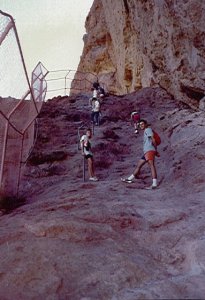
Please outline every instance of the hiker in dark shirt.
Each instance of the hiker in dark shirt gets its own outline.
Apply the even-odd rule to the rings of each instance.
[[[93,97],[97,97],[104,98],[105,96],[105,92],[104,88],[100,85],[98,81],[97,81],[93,83],[92,92],[93,90]]]
[[[93,83],[93,88],[97,90],[99,89],[100,85],[98,81],[97,81]]]

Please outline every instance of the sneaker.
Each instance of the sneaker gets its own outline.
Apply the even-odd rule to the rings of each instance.
[[[98,178],[96,177],[90,177],[89,180],[92,181],[98,181]]]
[[[133,183],[135,181],[127,178],[122,179],[124,178],[120,179],[124,182],[129,183]]]
[[[158,187],[153,185],[152,185],[150,186],[145,188],[146,190],[150,190],[155,189]]]

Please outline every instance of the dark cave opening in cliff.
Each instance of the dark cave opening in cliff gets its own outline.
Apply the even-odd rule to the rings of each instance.
[[[194,88],[185,86],[181,84],[181,91],[186,94],[189,98],[194,99],[198,101],[199,101],[205,96],[204,92],[197,90]]]

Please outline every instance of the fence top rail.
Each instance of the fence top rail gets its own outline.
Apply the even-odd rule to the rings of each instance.
[[[59,70],[50,70],[49,73],[62,72],[76,72],[76,74],[79,73],[86,74],[90,74],[96,77],[97,79],[98,77],[98,75],[91,72],[77,71],[79,70],[69,69],[61,69]]]
[[[49,73],[60,72],[74,71],[76,70],[63,69],[60,70],[53,70],[49,71]]]
[[[7,17],[9,17],[14,23],[14,21],[13,17],[9,14],[4,12],[1,10],[0,9],[0,13]]]

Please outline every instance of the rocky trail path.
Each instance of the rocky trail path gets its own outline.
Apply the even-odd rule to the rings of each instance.
[[[102,105],[102,124],[94,129],[93,150],[95,157],[96,172],[100,182],[88,182],[88,174],[83,182],[82,157],[78,148],[77,132],[82,122],[89,123],[90,111],[87,97],[83,95],[53,99],[45,104],[38,120],[38,138],[33,152],[29,160],[22,186],[28,203],[7,215],[1,215],[0,244],[1,265],[0,270],[0,299],[50,299],[95,300],[177,299],[203,299],[205,292],[204,283],[205,257],[204,253],[205,239],[204,209],[205,201],[205,156],[204,152],[205,120],[203,112],[196,112],[178,104],[161,89],[145,89],[140,92],[122,96],[108,96]],[[156,162],[160,184],[159,190],[148,191],[143,188],[151,184],[150,168],[144,167],[138,180],[132,184],[123,184],[120,178],[131,174],[142,152],[142,134],[136,135],[130,123],[130,112],[136,108],[141,110],[141,116],[150,122],[153,128],[157,130],[162,138],[162,143],[159,148],[160,156]]]

